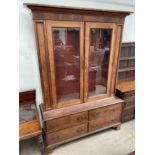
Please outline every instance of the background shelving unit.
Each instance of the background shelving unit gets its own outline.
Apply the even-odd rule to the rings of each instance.
[[[135,44],[133,43],[123,43],[121,49],[120,59],[118,73],[118,83],[119,83],[123,80],[134,80],[135,78],[134,79],[135,75]]]
[[[135,118],[135,43],[133,42],[129,42],[131,43],[123,43],[121,48],[121,52],[119,62],[119,66],[117,79],[116,94],[116,95],[124,100],[124,103],[122,115],[122,122],[127,121]]]

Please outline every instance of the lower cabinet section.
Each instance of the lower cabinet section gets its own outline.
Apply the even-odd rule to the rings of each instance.
[[[59,132],[48,133],[47,136],[47,141],[48,145],[50,145],[58,143],[62,141],[67,140],[71,138],[79,136],[83,134],[87,133],[87,123],[86,123],[84,124],[83,124],[69,128],[63,130],[57,131]]]
[[[55,118],[54,119],[45,121],[45,137],[48,150],[50,147],[51,149],[58,145],[59,145],[72,140],[75,139],[92,134],[93,133],[100,131],[105,128],[114,127],[120,126],[121,121],[122,105],[123,99],[122,102],[118,103],[111,104],[105,105],[104,104],[100,107],[86,110],[86,111],[73,114],[69,115],[63,117]]]
[[[89,111],[89,130],[90,132],[96,130],[103,128],[104,128],[113,124],[115,124],[119,122],[120,122],[121,118],[121,116],[122,104],[117,104],[113,105],[107,106],[103,108],[99,108],[94,110]]]

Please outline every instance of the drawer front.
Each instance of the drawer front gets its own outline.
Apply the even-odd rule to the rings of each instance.
[[[58,143],[65,140],[69,140],[70,139],[84,134],[87,133],[87,123],[83,124],[77,126],[74,126],[74,127],[62,130],[52,133],[47,133],[47,141],[48,145],[50,145]]]
[[[52,120],[46,122],[46,127],[48,132],[52,132],[67,128],[73,126],[80,124],[85,123],[88,121],[88,112],[81,112],[83,113],[79,113],[77,114],[64,117]]]
[[[122,122],[128,121],[134,119],[135,118],[135,114],[132,114],[128,115],[124,115],[122,118]]]
[[[135,118],[135,108],[133,105],[133,107],[126,109],[123,110],[122,115],[122,120],[123,122],[126,121],[130,120]]]
[[[133,105],[133,107],[126,109],[123,110],[122,115],[122,116],[133,115],[135,114],[135,107]]]
[[[114,114],[110,116],[106,116],[102,118],[95,120],[89,122],[89,132],[99,129],[104,128],[108,126],[112,125],[116,123],[119,123],[121,120],[121,115],[119,114]]]
[[[135,106],[135,100],[130,100],[132,101],[128,101],[124,102],[124,109]]]
[[[122,103],[117,104],[113,105],[112,105],[101,108],[100,108],[93,110],[89,111],[89,121],[101,118],[103,119],[104,117],[108,117],[112,115],[120,115],[121,113],[122,107]]]
[[[124,93],[123,96],[124,100],[126,98],[134,97],[135,95],[135,91],[131,91],[131,92]]]
[[[135,100],[135,96],[130,96],[132,97],[127,97],[123,99],[126,103],[127,102]]]

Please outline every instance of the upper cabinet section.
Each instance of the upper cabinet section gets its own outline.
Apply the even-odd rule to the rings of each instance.
[[[94,10],[84,9],[68,8],[56,7],[42,6],[27,4],[27,7],[31,9],[33,17],[35,28],[38,51],[42,89],[44,105],[44,110],[54,109],[79,104],[83,104],[86,102],[93,101],[110,97],[114,95],[119,54],[122,32],[125,16],[129,14],[128,12],[120,12],[110,11]]]

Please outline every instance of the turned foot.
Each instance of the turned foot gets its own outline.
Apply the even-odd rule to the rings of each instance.
[[[122,125],[118,125],[113,128],[116,130],[120,130],[121,126]]]
[[[41,134],[38,138],[39,148],[40,146],[41,155],[47,155],[47,150],[46,152],[45,146],[42,135]]]

